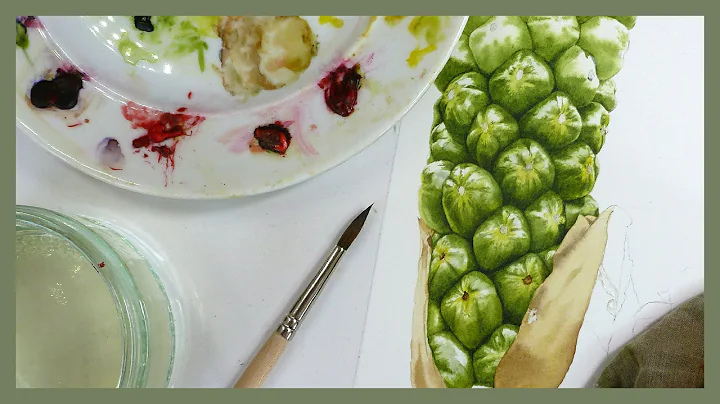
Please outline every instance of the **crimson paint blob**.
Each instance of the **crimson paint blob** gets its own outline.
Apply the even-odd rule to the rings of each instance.
[[[362,84],[363,77],[360,73],[360,65],[356,64],[351,67],[341,64],[320,81],[318,85],[324,92],[325,103],[332,112],[343,117],[348,117],[353,113],[357,102],[358,92]]]
[[[275,123],[257,127],[253,133],[261,149],[282,155],[285,155],[290,144],[292,138],[288,129],[279,121],[273,122]]]

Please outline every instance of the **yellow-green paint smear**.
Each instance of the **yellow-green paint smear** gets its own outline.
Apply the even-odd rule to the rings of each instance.
[[[159,59],[158,55],[148,50],[129,39],[127,32],[124,32],[120,37],[120,38],[117,42],[117,47],[119,52],[127,64],[135,65],[141,61],[146,61],[150,63],[156,63]]]
[[[384,19],[387,24],[393,26],[400,22],[401,20],[405,18],[405,16],[385,16]]]
[[[410,67],[416,67],[419,63],[424,57],[426,55],[436,50],[436,45],[430,45],[424,48],[417,48],[412,51],[406,61]]]
[[[165,45],[165,50],[164,54],[167,56],[183,56],[195,53],[197,54],[198,62],[201,72],[205,70],[205,63],[204,52],[209,48],[204,38],[213,37],[217,37],[217,33],[216,29],[220,20],[220,16],[189,16],[185,17],[169,16],[160,16],[151,18],[156,30],[150,33],[140,33],[141,38],[146,37],[152,42]]]
[[[332,16],[320,16],[319,19],[319,23],[323,25],[328,24],[329,24],[336,28],[341,28],[344,26],[344,22],[342,19]]]
[[[437,43],[443,39],[441,17],[437,16],[416,16],[411,21],[408,27],[409,32],[420,41],[424,41],[427,45],[423,47],[418,46],[411,52],[407,60],[408,66],[415,68],[420,62],[427,54],[431,53],[437,49]]]
[[[369,19],[368,25],[362,35],[364,37],[366,37],[370,30],[372,26],[375,22],[377,20],[377,16],[371,16]]]

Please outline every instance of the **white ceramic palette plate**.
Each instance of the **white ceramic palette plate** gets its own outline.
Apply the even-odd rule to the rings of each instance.
[[[288,80],[260,70],[271,87],[244,97],[226,84],[236,79],[223,68],[234,64],[223,60],[220,49],[235,46],[221,33],[202,24],[228,20],[177,16],[165,32],[159,24],[151,34],[137,29],[132,16],[102,16],[98,17],[19,17],[16,27],[19,32],[16,51],[16,119],[35,141],[63,160],[91,176],[129,190],[157,196],[194,199],[235,197],[266,192],[295,184],[338,165],[369,146],[401,118],[430,85],[449,56],[467,17],[300,17],[316,37],[314,57]],[[189,39],[178,27],[188,26],[203,34]],[[67,88],[81,84],[76,105]]]

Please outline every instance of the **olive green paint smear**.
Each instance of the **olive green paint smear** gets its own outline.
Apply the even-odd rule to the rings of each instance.
[[[27,50],[29,46],[29,39],[27,33],[27,29],[20,21],[16,21],[16,46],[21,48],[27,60],[32,64],[32,62],[29,57]]]
[[[342,19],[332,16],[320,16],[318,20],[321,25],[324,25],[329,24],[336,28],[341,28],[344,26],[344,22]]]
[[[388,25],[392,26],[396,25],[402,20],[406,17],[404,16],[386,16],[385,15],[384,20]]]
[[[419,46],[414,49],[406,60],[409,66],[413,68],[418,66],[418,65],[426,55],[436,50],[438,42],[444,39],[442,32],[442,22],[441,17],[435,16],[416,16],[410,22],[408,29],[413,36],[420,41],[424,41],[426,46]],[[387,16],[385,21],[392,25],[398,21],[393,20],[389,20]],[[400,19],[405,17],[396,17]]]

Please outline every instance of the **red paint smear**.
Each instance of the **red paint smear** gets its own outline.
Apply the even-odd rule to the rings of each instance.
[[[84,119],[84,121],[86,124],[91,122],[90,121],[89,119],[88,119]]]
[[[326,105],[330,111],[343,117],[348,117],[354,112],[357,102],[358,92],[361,86],[363,78],[360,72],[360,64],[356,63],[350,67],[346,64],[340,64],[337,68],[326,75],[317,85],[323,90]]]
[[[105,267],[105,263],[103,262],[101,262],[98,264],[99,268],[103,268]]]
[[[187,111],[187,108],[185,107],[181,107],[177,109],[178,114],[179,113],[182,113]]]
[[[174,157],[174,153],[176,144],[169,146],[165,145],[153,146],[149,150],[158,154],[158,162],[160,162],[162,158],[168,159],[172,159]]]
[[[191,99],[193,94],[191,93],[193,92],[188,92],[187,97],[189,99]]]
[[[133,102],[129,103],[121,108],[123,116],[130,122],[133,129],[144,129],[146,133],[132,141],[132,146],[137,149],[143,148],[157,154],[159,164],[164,161],[166,169],[172,170],[175,166],[175,154],[176,148],[181,139],[192,134],[194,129],[204,121],[205,117],[176,113],[167,113],[144,107]],[[166,187],[167,185],[167,170],[166,172]],[[149,156],[145,152],[144,157]]]
[[[69,128],[73,128],[79,126],[83,124],[83,122],[79,122],[72,124],[68,124],[67,127]]]

